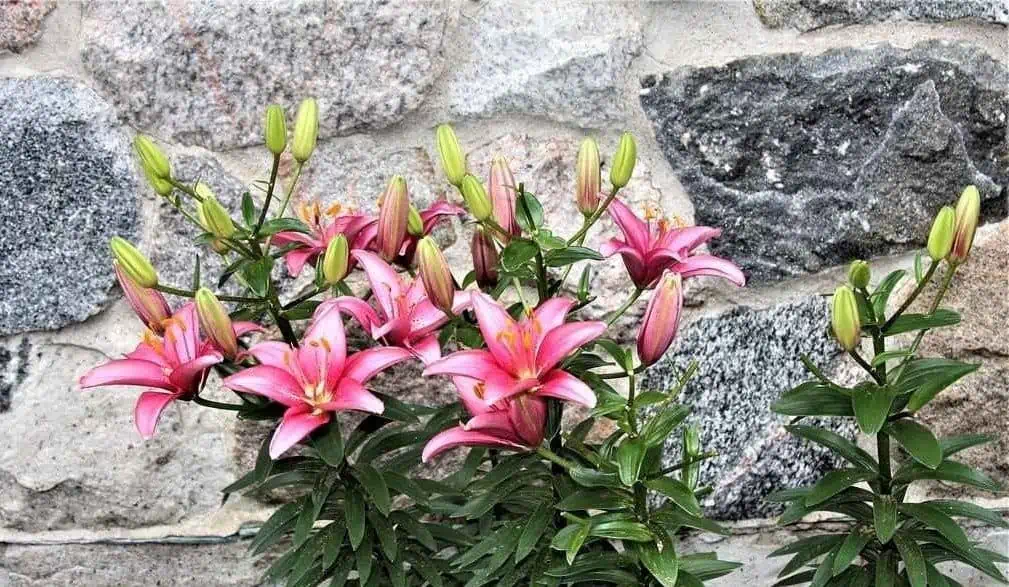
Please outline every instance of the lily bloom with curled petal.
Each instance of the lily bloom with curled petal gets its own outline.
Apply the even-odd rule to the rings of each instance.
[[[483,383],[483,399],[491,405],[525,393],[541,398],[551,397],[593,407],[596,401],[595,395],[586,384],[574,376],[559,368],[560,363],[577,348],[599,337],[606,329],[604,322],[594,321],[564,323],[565,318],[574,302],[563,298],[551,298],[516,322],[501,305],[485,294],[472,292],[472,302],[481,332],[488,348],[458,351],[428,366],[424,372],[424,376],[441,374],[474,378]]]
[[[343,323],[340,313],[331,306],[315,315],[298,349],[281,342],[263,342],[252,347],[248,352],[259,361],[260,365],[245,369],[226,378],[223,383],[232,390],[264,396],[287,407],[280,424],[274,433],[270,446],[270,456],[275,459],[319,427],[329,422],[334,412],[353,410],[380,414],[385,409],[382,401],[364,387],[365,383],[378,372],[411,356],[406,350],[394,347],[375,347],[358,352],[348,357]]]
[[[137,429],[144,438],[152,437],[164,408],[173,401],[179,399],[187,400],[197,393],[204,381],[207,369],[225,359],[212,343],[200,339],[198,318],[194,304],[189,303],[165,321],[162,338],[149,329],[145,332],[143,341],[124,359],[113,360],[92,369],[80,378],[81,389],[112,385],[145,386],[151,388],[140,395],[135,407],[134,419]]]
[[[485,384],[469,377],[453,377],[453,382],[466,409],[472,417],[466,423],[440,432],[425,445],[421,461],[426,462],[445,451],[461,446],[476,446],[504,448],[518,450],[531,450],[543,442],[547,415],[546,400],[533,394],[523,393],[494,405],[485,400]]]
[[[406,282],[390,265],[373,253],[356,249],[352,254],[367,275],[377,306],[377,310],[363,300],[352,296],[342,296],[322,303],[316,311],[320,312],[334,306],[353,316],[375,340],[384,339],[386,343],[409,350],[426,365],[441,357],[437,330],[450,319],[428,299],[422,277],[418,277],[411,283]],[[470,296],[464,292],[455,292],[453,312],[458,313],[470,306]]]
[[[399,253],[393,261],[397,265],[408,268],[413,265],[415,251],[420,239],[430,234],[441,220],[454,216],[465,216],[465,208],[440,200],[435,202],[425,210],[419,212],[423,229],[420,235],[407,232],[403,240]],[[372,222],[363,229],[358,240],[352,248],[359,249],[366,249],[379,252],[376,247],[378,227],[377,222]]]
[[[141,321],[150,329],[156,333],[160,334],[165,323],[171,314],[171,309],[163,295],[157,290],[142,287],[126,274],[116,262],[114,268],[118,282],[130,306]]]
[[[608,212],[624,234],[624,240],[612,239],[602,245],[599,250],[602,255],[608,257],[618,253],[622,256],[630,277],[637,287],[644,289],[653,287],[666,268],[686,278],[698,276],[714,276],[724,278],[739,286],[745,285],[745,278],[741,270],[729,261],[713,255],[693,253],[695,249],[721,233],[720,229],[702,226],[684,227],[663,218],[653,223],[658,216],[654,208],[647,209],[644,221],[638,217],[618,199],[614,199],[608,207]]]
[[[324,253],[330,241],[339,234],[344,234],[352,247],[357,246],[357,241],[363,230],[376,222],[375,218],[355,212],[351,209],[336,203],[323,210],[318,201],[302,202],[295,207],[296,214],[310,229],[309,233],[290,231],[280,232],[274,235],[273,242],[279,245],[300,244],[301,246],[288,252],[285,257],[289,275],[296,276],[300,273],[305,265],[311,263]]]

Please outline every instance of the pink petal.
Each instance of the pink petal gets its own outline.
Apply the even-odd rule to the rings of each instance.
[[[456,376],[451,379],[455,385],[461,401],[469,414],[475,416],[485,413],[491,410],[491,405],[483,399],[482,394],[481,381],[467,377]]]
[[[468,431],[458,426],[439,433],[426,444],[422,454],[422,461],[426,462],[445,451],[462,446],[500,447],[524,450],[526,447],[490,434],[477,431]]]
[[[501,377],[493,377],[485,381],[484,399],[490,405],[496,405],[517,395],[531,390],[541,385],[540,381],[534,378],[516,379],[508,375]]]
[[[315,236],[308,234],[295,231],[285,231],[276,233],[273,237],[273,243],[281,246],[296,243],[304,245],[309,248],[319,249],[321,244]]]
[[[456,375],[468,377],[480,380],[485,380],[493,374],[502,373],[506,375],[491,354],[484,350],[460,350],[439,360],[428,366],[423,372],[423,376],[442,375]]]
[[[197,311],[194,303],[190,302],[186,304],[173,315],[164,333],[165,352],[178,364],[186,363],[196,358],[200,340],[199,335],[199,327]]]
[[[263,396],[289,407],[303,404],[303,390],[301,386],[289,372],[277,367],[266,365],[261,365],[245,369],[224,379],[223,384],[230,389],[241,392],[250,393]]]
[[[134,421],[136,428],[144,439],[149,439],[154,435],[156,427],[164,408],[177,398],[175,394],[149,391],[141,394],[135,406],[134,415]]]
[[[206,370],[210,367],[223,361],[223,355],[216,352],[205,354],[174,369],[169,378],[172,384],[180,390],[186,393],[194,393],[196,392]]]
[[[542,399],[530,394],[522,394],[512,400],[509,404],[508,416],[511,427],[517,435],[519,441],[528,446],[537,446],[542,443],[545,435],[545,428],[547,417],[547,403]]]
[[[163,367],[170,367],[163,356],[148,344],[141,341],[134,350],[126,354],[126,358],[141,360],[153,363]]]
[[[317,415],[296,407],[286,411],[280,424],[274,433],[270,445],[270,455],[272,459],[276,459],[311,433],[315,429],[329,422],[331,414],[323,412]]]
[[[348,378],[344,378],[338,382],[334,399],[320,406],[323,410],[334,411],[347,411],[352,410],[380,414],[384,412],[384,405],[380,399],[355,380]]]
[[[328,304],[332,304],[339,308],[339,310],[354,317],[361,326],[366,332],[370,332],[381,320],[377,315],[372,307],[365,301],[355,297],[349,296],[341,296],[325,302],[318,307],[321,308]]]
[[[649,269],[647,266],[642,252],[620,241],[614,239],[603,244],[600,248],[600,253],[607,257],[619,253],[633,282],[640,287],[646,287],[649,285],[648,280]],[[660,270],[656,275],[662,272]]]
[[[680,274],[684,279],[697,276],[712,276],[725,278],[739,287],[745,285],[745,277],[739,267],[727,260],[712,255],[698,254],[690,257],[673,266],[672,270]]]
[[[439,309],[434,306],[430,300],[424,299],[412,308],[409,316],[410,330],[411,335],[416,336],[423,336],[445,324],[449,319],[447,315]]]
[[[633,213],[623,202],[618,199],[614,199],[610,204],[608,208],[608,212],[623,233],[626,241],[629,245],[640,251],[644,251],[648,249],[650,234],[647,224]]]
[[[155,387],[163,389],[169,389],[171,385],[161,366],[155,363],[138,359],[120,359],[108,362],[92,369],[80,378],[79,385],[83,388],[89,388],[108,385],[130,385]]]
[[[574,300],[562,297],[554,297],[539,305],[534,311],[534,315],[544,333],[552,330],[563,324],[566,316],[574,304]]]
[[[321,249],[311,248],[300,248],[288,252],[285,256],[288,272],[291,277],[296,277],[301,273],[305,265],[315,256],[321,253]]]
[[[395,304],[394,300],[404,293],[404,288],[400,277],[392,267],[375,254],[361,250],[355,250],[351,253],[361,265],[367,276],[373,293],[386,317],[395,316]]]
[[[509,441],[518,443],[520,440],[511,422],[508,412],[504,411],[494,411],[475,416],[463,425],[464,429],[470,431],[474,430],[490,434]]]
[[[511,346],[502,341],[501,334],[506,333],[515,333],[517,330],[515,322],[502,306],[485,294],[475,291],[471,294],[473,306],[481,332],[490,352],[501,366],[507,370],[511,370],[514,357]]]
[[[365,383],[379,372],[395,364],[412,357],[411,353],[405,349],[397,347],[372,347],[358,352],[350,356],[347,361],[342,374],[343,379],[351,379],[359,383]]]
[[[262,364],[279,368],[286,369],[289,361],[292,359],[293,351],[292,347],[285,343],[276,341],[267,341],[256,344],[247,351]]]
[[[440,219],[449,216],[464,216],[465,210],[461,207],[439,199],[426,209],[419,213],[424,227],[423,232],[429,234]]]
[[[555,370],[550,373],[537,393],[542,397],[549,397],[581,404],[589,408],[595,407],[596,397],[592,390],[583,382],[567,372],[560,370]]]
[[[304,373],[313,381],[318,381],[324,372],[330,377],[338,377],[343,370],[346,357],[346,343],[345,332],[339,308],[333,305],[320,305],[314,314],[310,326],[303,335],[301,345],[297,352],[299,363]]]
[[[410,344],[408,350],[412,351],[415,356],[420,359],[425,366],[433,363],[441,358],[441,352],[437,334],[432,334],[416,342]]]
[[[693,226],[684,228],[670,230],[661,237],[657,243],[657,247],[667,248],[679,254],[687,253],[710,240],[721,235],[721,229],[703,226]]]
[[[599,321],[588,321],[586,322],[575,322],[564,324],[546,333],[538,350],[536,364],[539,373],[544,373],[551,369],[575,350],[588,342],[598,338],[606,329],[606,324]]]
[[[264,331],[263,327],[254,322],[246,321],[233,322],[233,327],[236,337],[240,337],[246,334],[253,332]]]

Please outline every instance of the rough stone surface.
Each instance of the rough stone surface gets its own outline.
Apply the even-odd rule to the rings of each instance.
[[[718,316],[703,318],[683,328],[669,353],[644,374],[641,389],[671,389],[692,360],[699,362],[699,370],[681,395],[681,401],[692,409],[691,418],[699,422],[703,449],[716,451],[719,456],[704,462],[701,469],[701,483],[713,485],[714,492],[703,502],[708,516],[732,520],[774,516],[782,510],[763,498],[776,489],[811,484],[838,464],[828,451],[791,437],[783,427],[788,419],[772,413],[768,406],[784,392],[809,377],[798,357],[804,353],[816,364],[825,365],[837,357],[837,344],[826,336],[827,305],[817,297],[759,310],[740,307]],[[833,430],[849,435],[854,433],[854,424],[840,419],[827,422]],[[679,444],[669,443],[666,460],[670,464],[679,462],[681,455]]]
[[[1006,166],[1009,99],[1004,91],[1009,79],[1005,66],[971,46],[930,42],[905,50],[884,46],[868,50],[833,50],[817,56],[790,54],[749,57],[720,67],[682,68],[660,78],[646,78],[641,102],[655,128],[658,143],[695,204],[698,223],[725,227],[726,235],[711,246],[714,251],[737,261],[758,281],[812,272],[856,258],[903,251],[922,243],[938,206],[954,200],[966,184],[975,183],[983,195],[988,220],[1005,216],[1004,188],[1009,179]]]
[[[116,235],[134,239],[137,228],[136,182],[130,161],[127,138],[115,121],[115,113],[92,90],[68,80],[40,77],[0,80],[0,109],[6,113],[0,120],[0,179],[6,204],[0,207],[0,336],[29,330],[54,329],[83,320],[97,311],[106,303],[113,278],[108,269],[107,239]]]
[[[967,19],[1009,25],[1009,0],[963,0],[947,1],[925,0],[818,0],[811,2],[807,0],[753,0],[754,7],[762,22],[769,27],[791,27],[805,32],[831,25],[863,24],[887,21],[914,21],[941,22]]]
[[[36,42],[41,34],[42,23],[48,13],[56,7],[56,0],[15,0],[4,2],[0,7],[0,54],[7,52],[19,52],[28,45]]]
[[[159,129],[183,143],[224,148],[261,142],[263,105],[275,101],[293,108],[303,97],[318,97],[320,110],[320,137],[344,134],[395,123],[418,106],[442,69],[441,44],[450,19],[449,1],[428,2],[326,2],[322,0],[270,3],[247,0],[232,2],[132,2],[128,0],[92,0],[85,7],[83,62],[102,92],[111,98],[125,118],[138,127]]]
[[[635,3],[571,2],[539,2],[535,0],[496,0],[474,4],[464,10],[466,39],[458,54],[468,56],[462,66],[452,68],[448,78],[450,112],[459,117],[488,116],[505,113],[531,114],[590,127],[628,118],[630,113],[624,111],[622,98],[631,61],[641,50],[643,37]]]

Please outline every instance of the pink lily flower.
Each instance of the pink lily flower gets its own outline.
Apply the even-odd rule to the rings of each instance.
[[[259,343],[248,351],[260,364],[227,377],[223,384],[234,391],[261,395],[287,407],[280,424],[274,433],[270,446],[270,456],[275,459],[319,427],[329,422],[335,412],[353,410],[381,414],[385,408],[382,401],[365,388],[364,384],[380,371],[411,356],[406,350],[393,347],[376,347],[358,352],[348,357],[343,323],[339,312],[331,307],[315,315],[298,348],[274,341]]]
[[[79,383],[82,389],[111,385],[145,386],[151,388],[141,394],[135,406],[134,417],[136,428],[144,439],[153,437],[159,419],[166,406],[178,399],[187,400],[197,393],[205,380],[206,371],[212,366],[223,361],[224,357],[209,342],[200,339],[198,318],[194,304],[188,303],[167,320],[163,337],[159,337],[150,330],[145,331],[143,341],[124,359],[113,360],[92,369],[80,378]]]
[[[644,220],[638,217],[618,199],[613,199],[607,210],[624,234],[624,240],[612,239],[602,245],[599,250],[602,255],[608,257],[618,253],[622,256],[631,279],[638,288],[652,288],[666,268],[686,278],[705,275],[725,278],[738,286],[745,285],[745,278],[741,270],[728,260],[708,254],[696,254],[693,250],[721,234],[721,229],[701,226],[676,227],[666,219],[650,222],[658,216],[653,209],[648,209]]]
[[[295,208],[296,214],[310,229],[309,233],[290,231],[280,232],[274,235],[273,242],[278,245],[300,244],[301,246],[288,252],[285,257],[289,275],[298,276],[306,264],[312,263],[324,253],[330,241],[339,234],[344,234],[352,247],[357,246],[356,241],[364,229],[375,223],[376,219],[366,215],[352,212],[337,203],[322,211],[318,200],[309,203],[303,202]]]
[[[465,208],[440,200],[435,202],[425,210],[419,212],[422,221],[423,229],[422,234],[416,235],[407,232],[404,238],[398,256],[392,261],[397,265],[408,268],[412,266],[417,245],[421,238],[430,234],[441,220],[453,216],[465,216]],[[377,222],[372,222],[362,230],[358,242],[354,244],[353,249],[366,249],[377,252],[376,244],[378,228]]]
[[[437,330],[450,319],[428,299],[422,278],[419,276],[409,284],[387,263],[375,254],[364,250],[354,250],[351,254],[357,260],[368,277],[372,292],[377,304],[377,310],[362,299],[351,296],[341,296],[322,303],[316,313],[334,306],[355,318],[366,331],[376,340],[382,339],[388,344],[406,349],[427,365],[441,357]],[[456,291],[453,303],[453,312],[457,314],[470,306],[470,299],[468,293]]]
[[[502,306],[485,294],[472,292],[472,302],[481,332],[488,348],[458,351],[429,365],[423,375],[448,375],[470,377],[483,383],[483,399],[491,406],[525,392],[539,398],[549,397],[594,407],[596,400],[595,394],[585,383],[557,366],[577,348],[599,337],[606,329],[604,322],[594,321],[564,323],[565,318],[574,302],[563,298],[551,298],[517,322],[511,318]]]
[[[422,461],[426,462],[445,451],[461,446],[496,447],[517,450],[532,450],[543,442],[547,415],[546,401],[534,394],[524,393],[495,405],[485,401],[485,384],[469,377],[452,377],[463,405],[472,417],[468,422],[440,432],[426,444],[422,454]]]
[[[117,279],[127,301],[140,320],[150,329],[159,334],[162,332],[164,322],[171,314],[171,309],[163,295],[157,290],[142,287],[131,279],[116,263],[114,267]]]

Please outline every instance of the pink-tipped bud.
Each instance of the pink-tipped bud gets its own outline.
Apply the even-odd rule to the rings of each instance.
[[[508,417],[518,436],[526,446],[537,447],[543,442],[547,416],[547,406],[544,400],[531,394],[522,393],[516,396],[508,402]]]
[[[451,313],[455,294],[455,287],[452,275],[442,253],[431,237],[423,237],[418,244],[416,254],[418,270],[428,298],[435,306],[447,313]]]
[[[129,304],[135,313],[147,327],[156,333],[161,334],[164,328],[164,321],[171,316],[171,309],[163,295],[156,290],[142,287],[134,281],[120,268],[119,264],[115,262],[114,267],[119,284]]]
[[[493,287],[498,283],[498,271],[499,255],[493,239],[482,227],[477,227],[472,238],[471,247],[474,271],[477,284],[482,288]]]
[[[194,296],[200,324],[207,337],[229,358],[234,358],[238,352],[238,346],[237,339],[233,325],[227,311],[215,295],[208,288],[200,288]]]
[[[979,221],[980,209],[980,194],[975,186],[970,185],[963,192],[957,204],[955,211],[955,228],[953,244],[948,257],[949,262],[956,264],[965,261],[971,249]]]
[[[492,162],[488,184],[495,222],[508,234],[516,236],[520,234],[521,230],[515,218],[516,200],[516,182],[505,158],[497,155]]]
[[[637,348],[640,361],[645,366],[652,365],[662,357],[671,344],[677,333],[683,302],[682,280],[679,274],[667,271],[660,280],[654,291],[647,307],[637,339]]]
[[[595,212],[599,204],[599,195],[601,187],[600,157],[597,143],[592,138],[586,138],[582,142],[578,152],[576,163],[576,204],[579,210],[583,215],[588,216]]]
[[[402,176],[394,176],[390,181],[385,192],[381,195],[376,244],[379,253],[386,261],[391,261],[398,256],[407,231],[410,204],[406,181]]]

